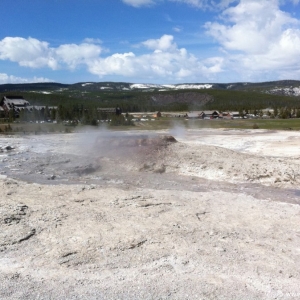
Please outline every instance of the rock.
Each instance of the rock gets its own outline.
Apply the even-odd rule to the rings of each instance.
[[[15,148],[11,146],[7,146],[6,145],[5,150],[9,151],[14,149]]]
[[[154,170],[155,173],[160,173],[161,174],[165,172],[166,170],[166,166],[162,164],[162,165]]]

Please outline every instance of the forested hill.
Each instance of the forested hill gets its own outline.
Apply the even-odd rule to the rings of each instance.
[[[71,86],[68,84],[64,84],[48,82],[43,82],[45,83],[36,83],[16,84],[1,84],[0,87],[0,93],[5,93],[15,91],[21,92],[26,91],[41,91],[56,90],[62,88],[68,88]]]
[[[128,111],[159,110],[178,110],[214,109],[223,110],[258,109],[280,107],[293,107],[300,108],[300,81],[286,80],[281,81],[254,83],[228,83],[224,84],[214,83],[191,83],[173,85],[143,84],[120,82],[83,82],[72,84],[50,83],[10,84],[0,85],[0,96],[12,94],[16,94],[21,95],[33,105],[47,105],[51,106],[66,105],[78,105],[103,107],[114,107],[118,105],[122,106],[124,110]]]
[[[224,90],[247,91],[254,91],[273,94],[282,94],[296,96],[300,96],[300,81],[292,80],[284,80],[278,81],[253,83],[249,82],[227,83],[196,83],[174,84],[143,84],[120,82],[84,82],[72,84],[64,84],[52,82],[36,83],[12,84],[4,84],[0,85],[0,92],[3,93],[11,91],[54,91],[59,89],[85,91],[97,91],[101,92],[114,91],[162,91],[181,90],[192,89],[201,90],[205,89]]]

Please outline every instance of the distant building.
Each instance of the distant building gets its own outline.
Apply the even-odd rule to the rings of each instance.
[[[223,112],[223,114],[222,114],[224,119],[228,119],[241,118],[241,116],[239,112],[235,111],[236,112]]]
[[[4,110],[2,106],[0,106],[0,117],[4,117],[5,115],[5,114]]]
[[[200,116],[201,112],[199,111],[191,111],[186,114],[187,118],[200,118]]]
[[[199,115],[200,118],[205,119],[213,119],[220,118],[221,116],[220,112],[215,110],[213,111],[202,111]]]
[[[26,100],[21,96],[4,96],[1,100],[0,105],[5,113],[9,112],[11,110],[15,110],[13,111],[17,114],[15,115],[19,115],[20,110],[23,109],[27,108],[30,105],[28,101]]]
[[[1,99],[0,106],[0,116],[5,117],[3,116],[7,116],[9,112],[13,110],[14,112],[14,117],[18,118],[20,116],[20,112],[21,110],[25,110],[31,112],[34,110],[37,110],[42,111],[46,109],[46,106],[31,106],[29,102],[22,97],[24,96],[14,96],[8,95],[10,96],[5,96]],[[50,111],[57,108],[56,106],[51,106],[53,107],[48,107],[49,112]]]

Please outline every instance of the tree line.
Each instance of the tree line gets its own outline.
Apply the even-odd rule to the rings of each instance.
[[[126,113],[118,115],[113,110],[109,111],[102,110],[97,107],[92,106],[86,107],[82,105],[76,105],[70,106],[59,105],[59,106],[50,108],[47,106],[38,109],[34,108],[30,110],[23,109],[17,114],[11,109],[6,117],[8,122],[12,122],[16,120],[23,122],[54,122],[61,123],[66,121],[70,124],[76,125],[80,123],[84,125],[97,125],[101,121],[108,121],[113,125],[132,125],[132,115],[121,106],[122,111]],[[250,114],[258,117],[262,117],[266,115],[271,118],[280,118],[284,119],[293,118],[300,118],[300,108],[291,107],[276,107],[269,109],[255,109],[257,108],[250,109],[246,108],[246,109],[241,108],[233,111],[238,111],[241,117]],[[156,112],[161,110],[152,110]],[[182,112],[187,110],[178,110]]]
[[[108,112],[92,106],[86,107],[82,105],[65,106],[61,104],[56,107],[52,107],[50,108],[47,106],[38,109],[33,107],[32,110],[23,109],[18,113],[18,117],[13,110],[10,111],[8,116],[9,122],[13,122],[17,119],[21,122],[54,122],[60,123],[68,121],[68,124],[73,125],[81,124],[86,125],[98,125],[99,121],[109,120],[109,124],[114,126],[123,125],[132,125],[132,116],[127,113],[118,115],[113,111]]]
[[[65,120],[76,120],[84,124],[94,124],[100,120],[105,120],[109,118],[106,112],[100,109],[114,107],[120,105],[124,113],[139,112],[151,112],[164,111],[184,112],[196,110],[238,111],[242,114],[247,112],[258,116],[263,115],[263,110],[270,108],[270,117],[279,118],[300,117],[300,98],[296,97],[280,96],[248,91],[205,90],[205,93],[212,96],[213,100],[207,103],[195,102],[195,101],[163,103],[152,101],[157,92],[135,92],[131,91],[125,92],[100,92],[84,93],[73,91],[65,91],[61,93],[43,94],[32,92],[26,92],[22,93],[25,99],[29,101],[32,105],[45,105],[44,109],[34,109],[30,112],[25,110],[20,112],[20,120],[29,122],[42,121],[54,121],[61,122]],[[188,90],[184,91],[163,91],[158,93],[169,95],[176,95],[179,93],[196,92],[201,94],[204,91],[194,90]],[[11,121],[17,117],[11,111],[7,117]]]

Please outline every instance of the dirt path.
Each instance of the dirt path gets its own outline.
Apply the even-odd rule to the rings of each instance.
[[[252,132],[248,132],[243,136],[235,131],[190,131],[176,137],[178,142],[158,139],[152,134],[146,138],[144,133],[110,135],[96,132],[87,135],[50,135],[0,139],[0,146],[3,150],[0,159],[1,173],[0,218],[0,299],[299,299],[300,265],[300,202],[298,154],[286,149],[288,155],[277,155],[282,150],[279,143],[276,155],[259,152],[262,140],[256,142]],[[264,136],[265,146],[276,143],[276,134],[259,130],[256,138]],[[293,141],[289,147],[295,149],[294,143],[300,143],[294,132],[280,132],[277,137]],[[242,146],[250,144],[257,150]],[[4,149],[9,145],[13,150]]]

